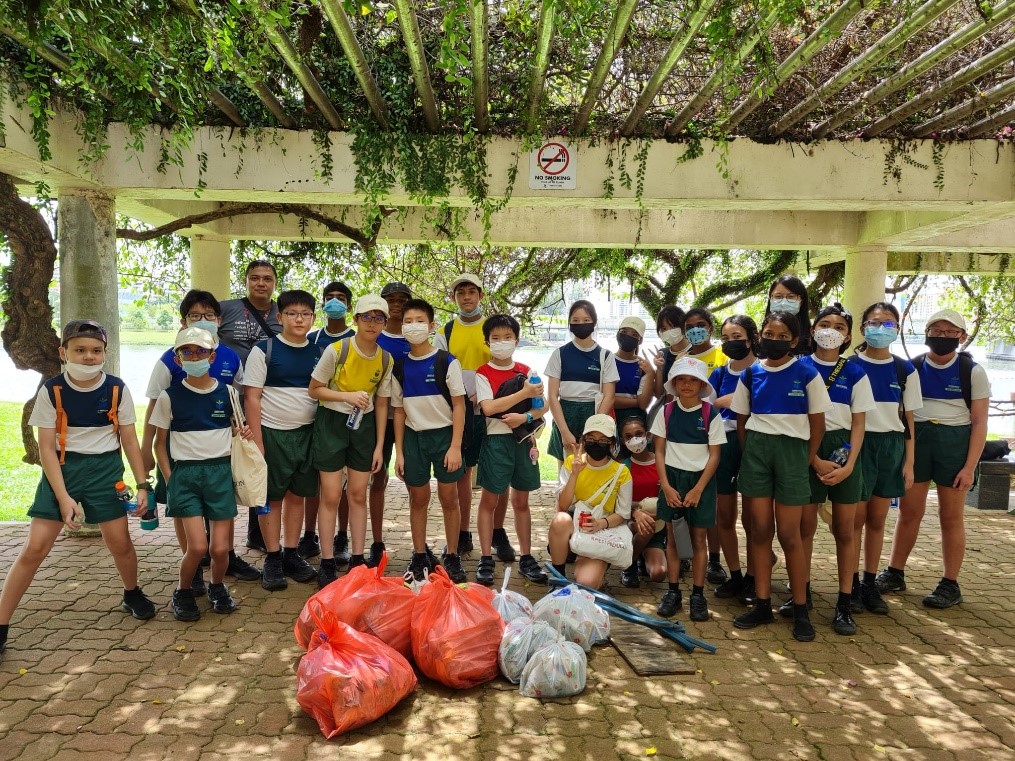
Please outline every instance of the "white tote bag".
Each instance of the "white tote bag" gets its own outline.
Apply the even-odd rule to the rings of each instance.
[[[267,500],[267,466],[263,456],[255,443],[251,440],[244,440],[234,432],[231,447],[231,461],[232,477],[237,504],[241,506],[254,507],[264,505]],[[231,386],[227,386],[233,409],[233,423],[237,429],[246,424],[238,392]]]
[[[633,555],[633,535],[626,522],[618,526],[589,533],[583,532],[579,526],[583,515],[590,515],[595,521],[606,517],[602,507],[616,487],[623,466],[618,464],[614,476],[587,500],[580,500],[575,503],[573,515],[573,531],[569,541],[570,549],[577,555],[600,560],[625,569],[631,564]]]

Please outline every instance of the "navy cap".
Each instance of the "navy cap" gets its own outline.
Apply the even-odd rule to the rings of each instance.
[[[386,284],[381,291],[381,296],[384,297],[398,293],[404,293],[410,298],[412,298],[412,293],[410,289],[406,284],[397,281]]]

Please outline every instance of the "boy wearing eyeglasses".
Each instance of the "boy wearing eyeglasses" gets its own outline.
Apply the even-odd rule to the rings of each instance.
[[[357,299],[354,311],[355,336],[333,344],[325,351],[313,372],[308,393],[320,402],[314,425],[313,467],[320,473],[321,491],[318,519],[318,533],[323,537],[335,535],[336,515],[342,489],[342,469],[347,468],[346,492],[348,501],[351,547],[350,568],[367,563],[364,556],[367,516],[367,486],[372,473],[378,473],[383,465],[386,422],[391,391],[392,355],[378,345],[378,338],[388,319],[389,305],[385,299],[375,294],[368,294]],[[323,588],[337,577],[334,549],[327,541],[321,545],[321,562],[317,583]]]
[[[299,553],[297,548],[304,521],[304,499],[318,495],[318,475],[312,464],[314,422],[318,402],[307,393],[314,368],[325,349],[310,342],[307,336],[314,323],[315,298],[303,289],[280,293],[278,303],[282,332],[255,345],[247,359],[244,381],[247,419],[255,442],[264,455],[268,468],[268,489],[269,513],[257,515],[267,552],[262,574],[262,587],[268,590],[286,589],[288,577],[300,582],[310,582],[318,573]]]

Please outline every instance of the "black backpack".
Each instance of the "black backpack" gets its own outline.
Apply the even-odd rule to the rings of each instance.
[[[518,373],[513,377],[503,382],[493,395],[495,399],[502,398],[519,392],[529,380],[525,374]],[[516,442],[521,442],[531,437],[533,443],[540,430],[544,427],[545,423],[541,418],[523,424],[516,428],[512,429],[512,434]],[[500,419],[505,415],[511,413],[524,414],[532,410],[532,398],[526,398],[507,410],[489,417]]]

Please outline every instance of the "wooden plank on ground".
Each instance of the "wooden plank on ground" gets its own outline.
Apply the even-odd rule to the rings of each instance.
[[[637,675],[644,676],[678,674],[695,674],[696,668],[678,644],[661,636],[648,627],[632,623],[612,616],[610,641]]]

